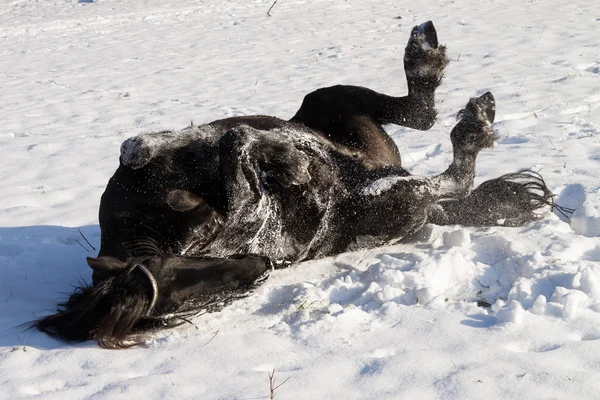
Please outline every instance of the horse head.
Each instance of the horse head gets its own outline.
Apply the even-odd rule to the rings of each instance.
[[[244,296],[256,285],[264,280],[271,269],[271,262],[265,257],[253,255],[235,255],[225,258],[166,256],[154,256],[123,261],[107,256],[88,258],[88,264],[98,275],[94,286],[84,286],[75,291],[56,314],[35,321],[34,326],[45,333],[68,342],[96,340],[102,348],[123,348],[137,344],[143,338],[137,333],[178,325],[187,321],[191,316],[220,309],[234,299]]]

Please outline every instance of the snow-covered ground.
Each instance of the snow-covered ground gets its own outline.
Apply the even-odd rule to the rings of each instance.
[[[274,392],[279,399],[600,399],[600,9],[593,0],[490,0],[439,0],[424,2],[389,0],[280,0],[267,17],[272,0],[171,0],[4,0],[0,10],[0,398],[89,399],[265,399],[269,397],[268,371],[275,369],[278,384],[291,378]],[[277,271],[254,294],[217,313],[196,318],[191,325],[159,333],[139,348],[121,351],[100,350],[93,342],[69,346],[18,325],[50,312],[80,279],[91,279],[84,257],[96,254],[82,238],[77,228],[98,248],[97,204],[107,181],[117,167],[120,142],[142,132],[177,128],[234,115],[265,114],[291,118],[308,91],[339,83],[362,85],[390,94],[405,95],[402,55],[411,27],[430,19],[435,22],[441,42],[447,44],[451,62],[437,97],[439,120],[431,130],[423,133],[390,125],[389,130],[401,150],[405,164],[414,174],[440,173],[451,160],[449,134],[457,112],[471,96],[491,90],[497,98],[496,128],[500,136],[495,148],[479,155],[476,183],[525,167],[541,172],[562,205],[577,208],[571,222],[547,211],[544,219],[521,228],[468,229],[430,226],[410,243],[301,264]]]

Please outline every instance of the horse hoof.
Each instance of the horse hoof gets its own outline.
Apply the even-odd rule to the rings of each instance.
[[[425,89],[428,91],[438,86],[442,78],[444,69],[448,63],[445,46],[439,44],[438,39],[437,32],[432,22],[428,21],[413,28],[405,51],[404,62],[405,72],[409,81],[409,86],[411,86],[411,79],[417,79],[424,78],[425,88],[421,87],[411,87],[410,89],[414,91],[419,91]]]
[[[437,34],[436,30],[432,21],[428,21],[424,23],[415,27],[414,30],[418,37],[420,43],[424,50],[428,50],[427,46],[432,49],[438,49],[438,41]]]
[[[480,107],[485,113],[487,120],[490,124],[494,122],[496,109],[495,106],[495,98],[491,92],[486,92],[478,98],[478,102]]]
[[[475,152],[475,154],[484,148],[492,147],[496,136],[492,127],[495,116],[495,101],[494,96],[489,92],[477,97],[471,98],[464,109],[460,111],[458,116],[460,121],[451,133],[451,139],[455,149],[462,149],[468,152]]]

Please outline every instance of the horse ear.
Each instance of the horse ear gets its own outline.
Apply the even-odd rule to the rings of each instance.
[[[107,256],[102,256],[97,258],[87,257],[87,262],[90,267],[94,270],[100,272],[119,272],[127,268],[127,264],[113,257]]]
[[[175,189],[170,191],[167,195],[167,204],[174,210],[179,212],[183,212],[188,211],[198,206],[204,201],[203,198],[192,193],[184,190]]]

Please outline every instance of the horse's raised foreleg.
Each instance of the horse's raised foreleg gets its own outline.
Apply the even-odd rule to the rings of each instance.
[[[401,238],[414,232],[427,222],[431,207],[441,200],[463,198],[470,194],[475,173],[475,161],[479,151],[492,145],[494,137],[491,125],[494,118],[495,108],[494,99],[490,92],[480,97],[471,99],[461,114],[461,119],[451,132],[454,155],[454,160],[447,170],[441,174],[429,177],[405,176],[390,176],[376,180],[358,190],[349,201],[353,205],[345,208],[354,212],[344,214],[348,219],[348,226],[352,226],[359,246],[365,240],[370,241],[364,245],[380,244]]]

